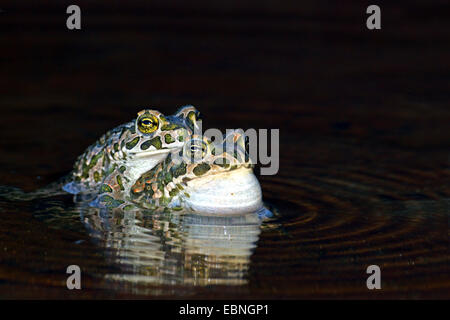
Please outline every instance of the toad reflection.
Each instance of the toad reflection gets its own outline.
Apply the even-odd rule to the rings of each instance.
[[[233,216],[227,215],[222,216],[218,215],[210,216],[190,213],[182,215],[178,214],[160,214],[146,215],[139,211],[109,211],[92,207],[82,218],[91,236],[99,246],[105,248],[109,262],[120,267],[120,272],[106,275],[107,279],[140,283],[165,284],[207,285],[216,284],[239,285],[247,283],[246,277],[252,252],[259,238],[261,219],[258,213],[251,213]]]

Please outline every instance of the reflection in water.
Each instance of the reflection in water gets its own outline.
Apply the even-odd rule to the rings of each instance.
[[[6,266],[13,265],[24,282],[35,283],[41,279],[42,288],[48,288],[47,277],[42,277],[42,272],[60,274],[69,264],[79,264],[85,277],[82,286],[92,292],[112,292],[110,297],[129,298],[128,294],[171,297],[220,298],[259,296],[271,298],[276,291],[283,297],[321,298],[342,296],[350,298],[371,297],[365,286],[361,287],[361,276],[369,265],[375,264],[381,266],[386,285],[383,291],[387,298],[441,297],[440,292],[448,292],[449,282],[442,276],[448,273],[448,223],[450,215],[450,199],[420,199],[418,193],[415,200],[376,199],[357,184],[343,187],[339,179],[319,183],[316,178],[298,180],[281,177],[265,184],[271,195],[265,199],[278,209],[274,219],[260,221],[258,214],[232,217],[211,217],[192,214],[155,214],[140,212],[115,213],[86,207],[68,194],[21,202],[0,199],[3,229],[1,240],[7,250],[0,257]],[[50,231],[31,221],[22,221],[25,215],[21,212],[32,212],[34,218],[59,231],[48,237],[40,237]],[[77,242],[92,238],[100,247],[85,244],[78,246]],[[256,245],[262,246],[258,255],[249,260]],[[264,235],[264,242],[259,241],[261,229]],[[205,284],[220,284],[205,289]],[[5,274],[16,282],[16,276]],[[62,242],[54,245],[55,238]],[[17,248],[14,255],[11,248]]]
[[[107,275],[109,279],[143,283],[203,285],[214,284],[240,285],[246,283],[246,273],[249,267],[250,257],[257,243],[260,231],[261,219],[259,213],[254,213],[236,216],[207,216],[191,213],[179,214],[149,214],[141,211],[113,212],[95,208],[85,208],[81,217],[92,237],[98,245],[106,249],[107,256],[111,263],[119,265],[121,272]]]

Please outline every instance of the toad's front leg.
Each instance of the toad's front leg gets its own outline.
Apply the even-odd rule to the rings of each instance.
[[[131,209],[136,206],[127,200],[127,186],[129,185],[129,181],[122,170],[117,169],[106,177],[103,182],[100,186],[99,190],[98,195],[95,200],[90,203],[91,206],[95,207],[113,209],[117,208],[127,210]]]

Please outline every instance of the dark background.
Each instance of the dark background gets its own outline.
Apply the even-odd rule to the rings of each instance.
[[[430,149],[448,142],[448,131],[444,125],[448,119],[449,67],[449,20],[445,13],[449,6],[447,1],[433,1],[377,2],[382,8],[382,30],[369,31],[366,27],[366,8],[372,2],[360,1],[219,1],[198,1],[194,3],[178,1],[76,1],[82,12],[82,30],[70,31],[66,28],[66,11],[69,1],[11,1],[2,3],[0,18],[1,53],[0,60],[0,106],[3,112],[2,121],[4,148],[36,149],[33,139],[42,139],[49,142],[40,152],[49,153],[65,162],[79,155],[91,141],[110,128],[133,118],[142,107],[155,107],[166,113],[172,113],[179,105],[194,104],[202,111],[207,127],[280,128],[282,137],[297,132],[303,139],[312,134],[333,135],[337,132],[351,135],[367,144],[374,139],[409,147]],[[27,158],[37,166],[45,165],[37,158]],[[11,161],[2,157],[2,167],[11,165]]]
[[[0,77],[1,183],[31,190],[51,182],[69,171],[76,157],[105,131],[132,118],[144,107],[153,107],[168,115],[184,104],[195,104],[203,114],[205,128],[280,128],[280,175],[260,177],[265,198],[282,201],[277,195],[276,183],[286,183],[289,190],[300,190],[296,196],[307,207],[324,206],[325,197],[356,182],[346,196],[365,194],[370,200],[437,200],[449,197],[449,158],[450,20],[447,14],[449,1],[259,1],[103,1],[9,1],[0,3]],[[389,288],[387,297],[440,297],[448,293],[448,267],[445,263],[446,220],[441,218],[432,229],[405,236],[405,243],[414,238],[428,238],[434,232],[438,240],[423,245],[431,250],[439,248],[430,268],[417,271],[422,280],[415,286],[406,281]],[[353,286],[343,289],[324,280],[319,291],[316,282],[295,282],[279,273],[280,289],[275,290],[266,282],[273,274],[254,275],[249,296],[307,297],[362,296]],[[38,281],[30,271],[5,268],[2,277],[13,283],[19,280],[21,290],[3,289],[9,294],[14,291],[17,296],[27,296],[28,282]],[[18,237],[27,237],[18,222],[2,223],[3,243],[11,246]],[[74,3],[81,7],[82,30],[66,29],[66,7]],[[374,3],[381,7],[382,30],[366,29],[366,7]],[[20,242],[14,253],[1,255],[4,263],[25,265],[28,253]],[[257,249],[253,261],[255,268],[264,268],[268,256],[276,257],[277,253]],[[331,189],[310,179],[330,175],[342,182]],[[260,245],[282,241],[269,235],[262,237]],[[296,232],[283,248],[295,247]],[[58,242],[63,236],[58,234],[47,239],[49,243]],[[284,251],[279,254],[280,261],[296,253]],[[289,273],[299,264],[298,260],[282,271]],[[332,199],[327,210],[335,205],[340,208],[339,199]],[[401,278],[396,271],[392,271],[391,278]]]

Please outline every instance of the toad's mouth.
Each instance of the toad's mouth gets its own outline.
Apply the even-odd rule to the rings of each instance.
[[[162,155],[166,155],[171,152],[177,149],[177,148],[170,148],[172,149],[166,148],[161,148],[163,149],[153,150],[152,150],[128,153],[129,157],[133,159],[138,159],[149,158],[155,156]],[[181,150],[182,146],[181,145],[178,149]]]
[[[258,211],[262,206],[262,194],[260,185],[251,168],[242,167],[235,170],[223,172],[212,175],[194,179],[187,182],[187,187],[184,191],[190,195],[184,198],[185,205],[194,211],[209,214],[239,214]]]

